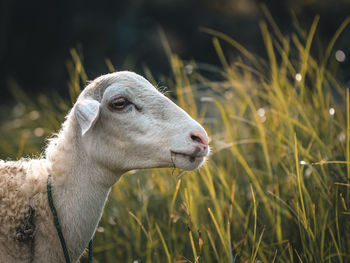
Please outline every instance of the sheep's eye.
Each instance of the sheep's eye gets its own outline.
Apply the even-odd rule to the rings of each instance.
[[[123,97],[119,98],[118,98],[112,101],[109,105],[110,108],[112,109],[121,110],[125,108],[130,104],[132,104],[125,98],[121,98]]]

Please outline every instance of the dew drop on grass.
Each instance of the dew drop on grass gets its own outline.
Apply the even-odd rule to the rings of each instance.
[[[257,110],[257,114],[258,114],[260,118],[261,116],[261,118],[265,116],[265,109],[263,108],[261,108]]]
[[[184,67],[185,73],[189,75],[193,73],[194,68],[193,65],[189,64]]]
[[[35,111],[31,111],[29,114],[29,118],[32,120],[37,120],[40,116],[39,112],[34,110]]]
[[[299,73],[298,72],[295,76],[295,78],[299,83],[302,79],[302,75]]]
[[[266,120],[266,115],[265,117],[266,112],[264,108],[261,108],[257,110],[257,113],[260,118],[260,120],[263,124]]]
[[[335,109],[334,108],[330,108],[329,111],[329,113],[332,117],[335,113]]]
[[[101,226],[97,228],[96,231],[100,233],[102,233],[106,230]]]
[[[34,131],[34,135],[38,137],[40,137],[44,135],[44,129],[40,127],[36,128]]]
[[[346,57],[345,53],[341,50],[337,50],[335,53],[335,57],[338,62],[344,62],[346,58]]]

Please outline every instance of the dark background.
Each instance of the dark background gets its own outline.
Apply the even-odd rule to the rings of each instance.
[[[260,56],[264,56],[265,52],[259,28],[259,21],[264,18],[261,8],[262,3],[266,4],[283,33],[287,35],[294,31],[291,13],[295,13],[303,29],[308,30],[316,14],[321,16],[316,39],[318,48],[312,49],[316,56],[323,50],[338,27],[350,13],[350,1],[320,0],[272,0],[268,1],[246,0],[179,0],[175,1],[165,0],[93,1],[87,0],[35,1],[0,0],[0,94],[2,103],[10,98],[9,84],[13,79],[23,89],[33,96],[40,92],[49,92],[55,90],[66,91],[68,78],[67,62],[70,58],[70,48],[77,48],[83,55],[85,68],[90,80],[108,71],[104,58],[109,58],[118,70],[131,70],[142,73],[142,66],[147,65],[155,75],[170,73],[168,63],[159,35],[159,28],[163,29],[174,52],[184,59],[190,59],[213,64],[220,64],[212,46],[211,37],[199,31],[200,26],[212,28],[230,35],[249,50]],[[348,57],[340,66],[343,71],[344,82],[349,81],[350,75],[349,59],[350,53],[350,31],[348,27],[337,42],[335,48],[343,50]],[[226,48],[229,55],[233,58],[237,55],[233,49]]]

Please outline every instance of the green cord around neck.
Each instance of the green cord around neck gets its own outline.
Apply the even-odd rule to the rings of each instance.
[[[66,244],[58,218],[57,213],[57,212],[53,203],[52,192],[51,179],[51,175],[48,175],[47,182],[47,192],[49,205],[52,213],[53,217],[54,224],[58,234],[66,262],[67,263],[71,263],[68,251]],[[92,263],[93,253],[93,240],[91,239],[89,243],[89,255],[88,260],[89,258],[89,263]]]

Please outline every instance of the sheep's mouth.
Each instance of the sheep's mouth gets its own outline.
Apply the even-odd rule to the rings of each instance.
[[[175,151],[171,150],[171,160],[174,167],[177,168],[184,170],[193,170],[198,168],[204,163],[205,159],[208,155],[209,151],[209,148],[203,149],[196,147],[195,150],[189,153],[189,152],[178,150],[180,151]]]
[[[190,153],[192,154],[177,152],[171,151],[173,157],[181,157],[187,159],[192,163],[197,162],[202,162],[206,155],[202,154],[197,153],[199,152]]]

